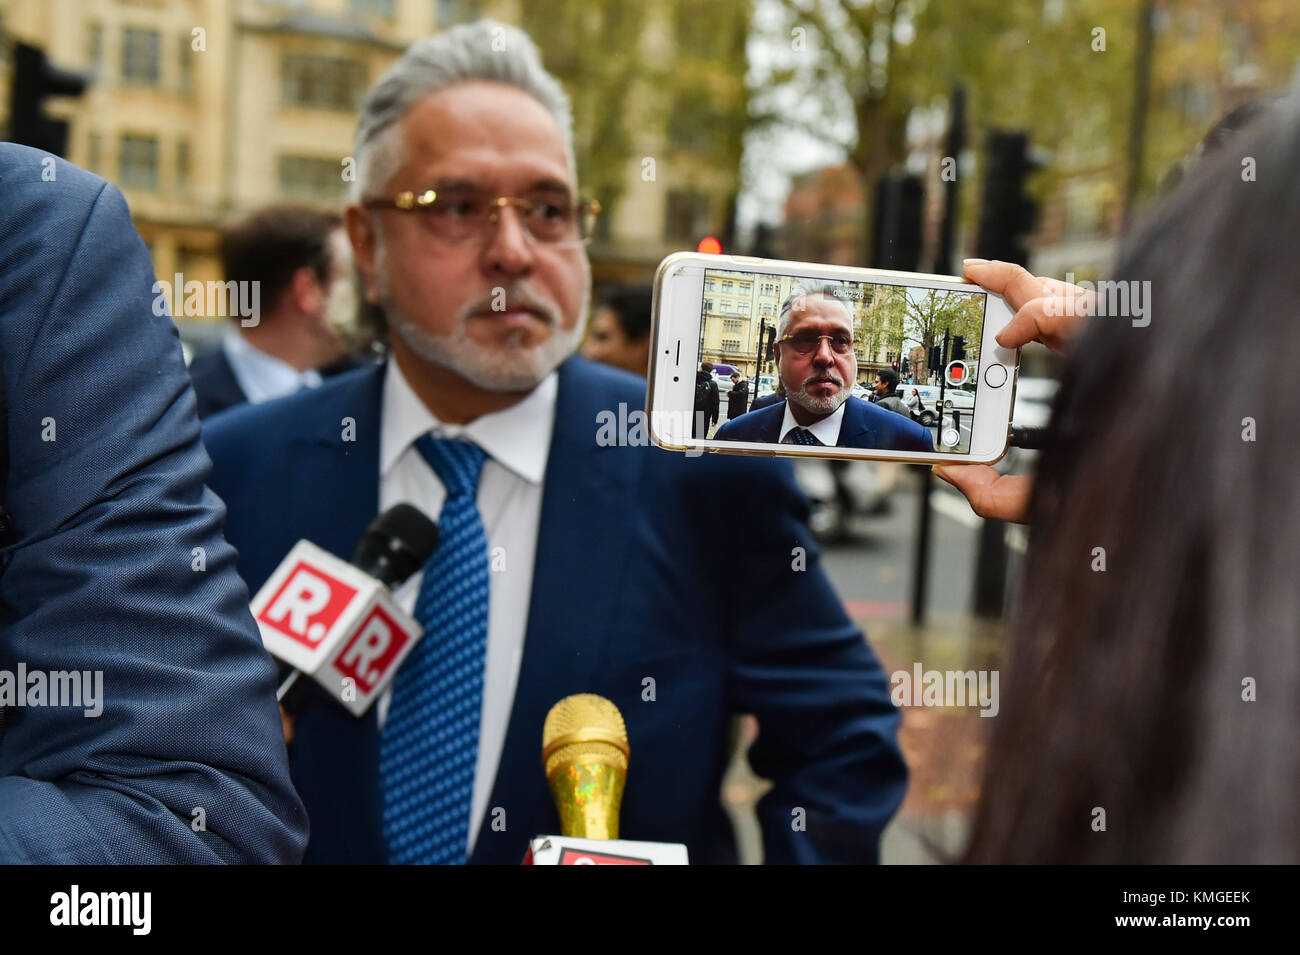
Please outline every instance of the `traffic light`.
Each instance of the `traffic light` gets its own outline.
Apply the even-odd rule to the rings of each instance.
[[[697,245],[697,252],[704,254],[720,254],[722,250],[721,242],[714,236],[705,236]]]
[[[886,174],[878,183],[874,216],[874,229],[871,265],[876,268],[910,271],[918,270],[920,263],[924,191],[920,176],[894,171]]]
[[[989,136],[987,147],[987,168],[983,186],[980,220],[977,234],[976,253],[979,257],[1026,264],[1028,256],[1023,239],[1034,230],[1038,216],[1038,203],[1025,194],[1026,179],[1040,165],[1029,157],[1029,135],[1022,131],[992,131]]]
[[[929,355],[928,368],[931,371],[937,371],[941,370],[943,364],[942,357],[942,347],[936,344],[931,347]]]
[[[951,354],[951,360],[964,360],[966,356],[965,349],[965,341],[963,336],[955,336],[952,341]]]
[[[89,82],[85,75],[56,67],[49,62],[43,50],[24,43],[16,43],[13,52],[14,68],[11,91],[9,140],[62,156],[66,153],[68,133],[67,121],[50,119],[44,115],[45,100],[52,96],[80,96]]]
[[[910,362],[909,358],[905,357],[902,360],[902,364],[901,371],[904,376],[910,375]]]

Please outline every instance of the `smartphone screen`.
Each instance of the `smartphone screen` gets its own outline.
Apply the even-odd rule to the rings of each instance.
[[[704,413],[692,435],[718,441],[851,448],[931,454],[969,455],[976,410],[980,360],[988,298],[987,293],[882,282],[853,281],[709,268],[705,270],[699,312],[696,414]],[[718,390],[716,419],[713,413],[713,388]]]

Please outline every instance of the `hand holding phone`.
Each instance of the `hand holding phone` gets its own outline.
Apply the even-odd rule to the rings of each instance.
[[[1003,297],[1016,314],[997,337],[999,344],[1011,348],[1019,348],[1032,341],[1040,342],[1057,352],[1063,352],[1082,329],[1081,313],[1091,305],[1083,290],[1058,280],[1035,277],[1023,267],[1012,263],[971,259],[963,263],[963,274],[967,279]],[[991,466],[979,464],[945,464],[934,467],[934,473],[964,493],[976,514],[982,517],[1019,522],[1025,521],[1033,484],[1030,476],[1000,474]]]

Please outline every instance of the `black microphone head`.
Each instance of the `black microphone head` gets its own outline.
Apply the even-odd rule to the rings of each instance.
[[[395,588],[423,567],[436,548],[439,537],[438,525],[415,507],[407,503],[399,503],[380,514],[367,529],[350,562],[369,575],[379,580],[391,589]]]

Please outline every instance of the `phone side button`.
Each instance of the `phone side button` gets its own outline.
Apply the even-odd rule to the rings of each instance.
[[[985,384],[992,388],[999,388],[1005,384],[1008,379],[1008,373],[1006,367],[999,364],[992,364],[985,370],[984,377]]]

